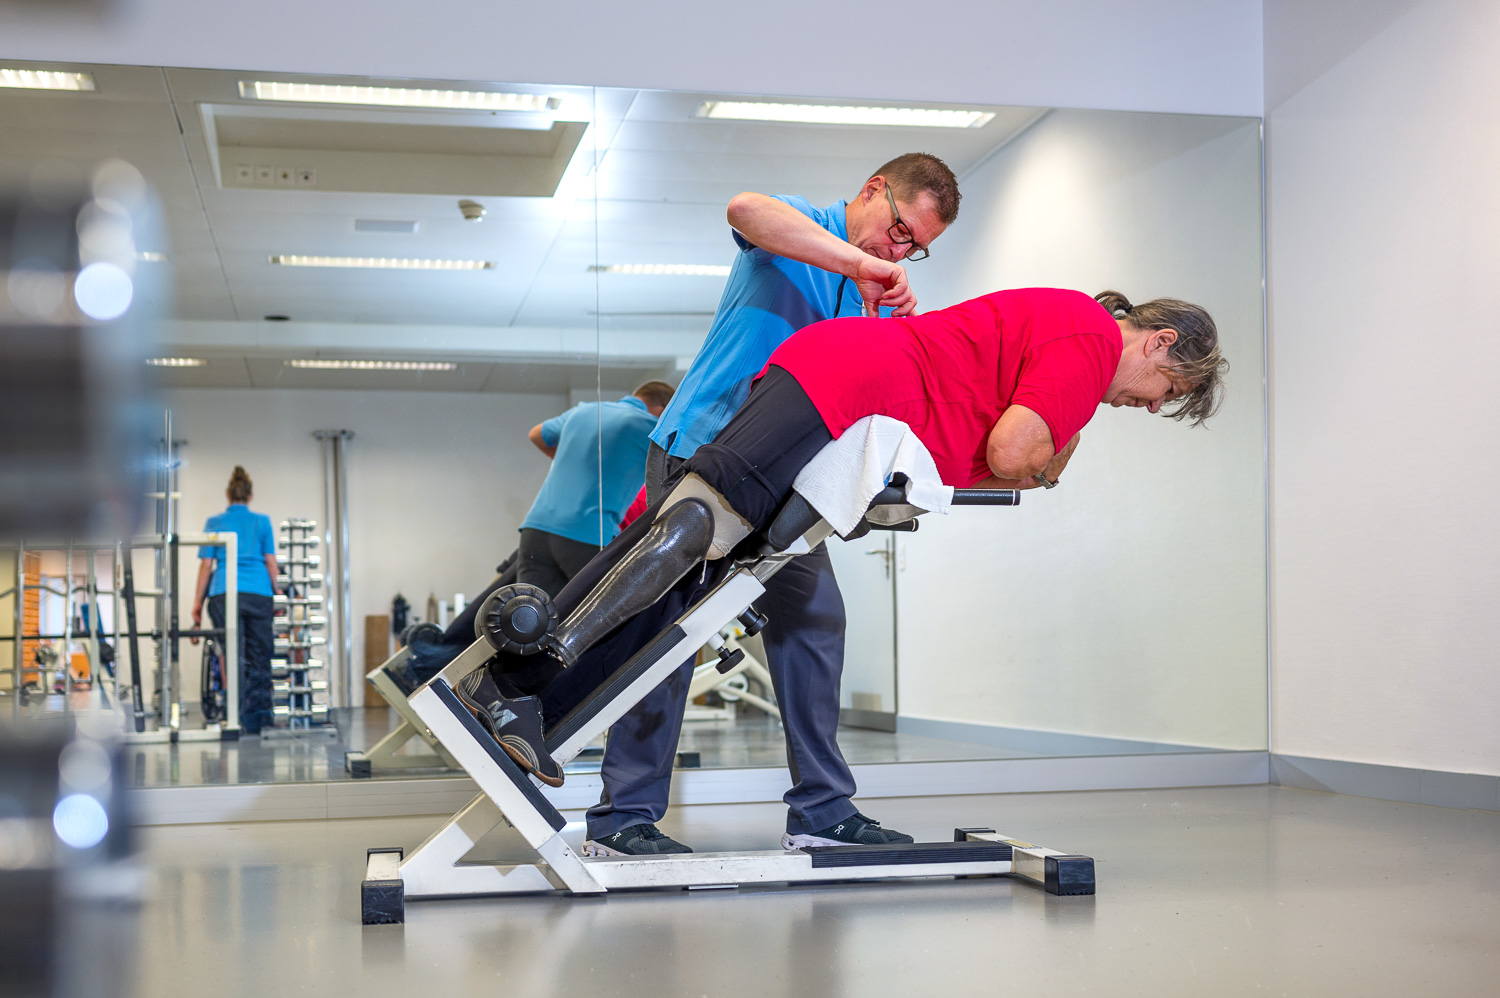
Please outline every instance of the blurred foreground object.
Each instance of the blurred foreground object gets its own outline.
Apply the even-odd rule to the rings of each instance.
[[[76,725],[55,721],[0,726],[0,969],[0,993],[9,998],[125,995],[133,989],[136,917],[145,875],[135,859],[122,756],[115,726],[108,714],[81,715]]]
[[[143,300],[161,301],[166,267],[142,259],[159,259],[164,243],[157,204],[138,170],[121,160],[101,163],[85,183],[51,179],[40,168],[27,188],[0,192],[0,538],[119,534],[135,529],[149,482],[147,463],[154,427],[143,389],[143,362],[160,318],[142,305]]]

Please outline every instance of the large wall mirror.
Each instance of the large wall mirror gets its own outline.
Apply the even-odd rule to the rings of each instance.
[[[0,89],[0,182],[16,190],[114,156],[134,164],[158,194],[171,244],[139,247],[139,266],[170,268],[173,290],[150,370],[162,414],[171,413],[178,529],[192,532],[221,510],[231,469],[241,464],[254,480],[252,508],[280,521],[316,519],[327,586],[327,692],[334,728],[249,740],[142,744],[134,749],[137,784],[146,786],[451,776],[417,738],[395,755],[421,760],[350,773],[343,753],[371,748],[403,722],[363,675],[397,651],[392,600],[404,597],[410,621],[450,622],[495,576],[550,469],[529,431],[580,404],[618,400],[646,381],[681,382],[703,345],[736,253],[725,206],[740,191],[797,195],[836,211],[881,163],[912,150],[937,154],[957,173],[964,199],[957,221],[908,272],[923,312],[1008,287],[1049,286],[1193,300],[1215,315],[1231,367],[1224,409],[1203,429],[1107,407],[1087,426],[1063,488],[1027,493],[1020,507],[924,517],[919,533],[879,533],[829,546],[848,616],[840,743],[854,764],[1266,749],[1265,522],[1260,121],[1256,119],[955,105],[925,119],[904,108],[884,119],[854,102],[545,85],[358,79],[150,67],[32,65],[29,69],[87,74],[85,91]],[[754,667],[724,683],[704,674],[680,746],[685,765],[777,768],[786,765],[773,689]],[[184,644],[175,682],[188,729],[201,696],[199,650]],[[70,577],[63,552],[37,547],[33,574],[56,590]],[[183,554],[177,607],[187,620],[196,558]],[[341,430],[339,502],[331,497],[329,430]],[[340,507],[347,534],[348,600],[336,567]],[[156,570],[146,549],[135,554],[138,576]],[[107,628],[116,616],[108,594],[97,601]],[[110,589],[111,559],[100,555],[101,589]]]

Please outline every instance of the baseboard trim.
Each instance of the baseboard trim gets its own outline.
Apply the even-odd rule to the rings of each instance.
[[[897,718],[895,730],[899,733],[993,746],[1040,755],[1066,755],[1083,756],[1199,753],[1224,750],[1211,747],[1049,731],[979,723],[943,720],[902,715]],[[1257,751],[1253,749],[1230,749],[1225,751]]]
[[[1268,780],[1268,760],[1265,752],[1212,752],[1153,755],[1012,759],[858,765],[852,767],[863,798],[1265,784]],[[454,777],[348,781],[322,784],[280,784],[140,789],[130,793],[137,824],[150,825],[451,814],[479,792],[467,776]],[[778,802],[791,784],[786,768],[676,770],[673,777],[673,805]],[[543,790],[559,810],[578,811],[598,801],[603,784],[597,774],[576,774],[561,788]]]
[[[1270,756],[1270,782],[1277,785],[1366,797],[1389,801],[1466,809],[1500,810],[1500,776],[1446,772],[1278,754]]]
[[[841,708],[839,722],[841,726],[889,732],[896,732],[898,728],[898,718],[896,714],[889,712],[849,708]]]

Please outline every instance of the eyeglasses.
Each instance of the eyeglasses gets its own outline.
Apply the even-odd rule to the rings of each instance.
[[[888,229],[888,236],[893,243],[899,245],[906,245],[910,247],[902,258],[911,262],[924,260],[930,255],[927,247],[917,244],[914,235],[908,226],[902,220],[889,184],[885,184],[884,191],[893,213],[894,222]]]

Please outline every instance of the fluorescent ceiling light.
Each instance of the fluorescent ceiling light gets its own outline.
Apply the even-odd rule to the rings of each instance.
[[[98,89],[92,74],[84,73],[30,70],[10,68],[0,68],[0,87],[6,88],[94,92]]]
[[[432,270],[448,271],[493,269],[495,265],[492,261],[406,258],[350,257],[293,255],[271,255],[268,260],[274,265],[301,267]]]
[[[401,371],[455,371],[459,366],[454,362],[429,362],[373,360],[323,359],[290,359],[284,361],[284,366],[302,369],[335,370]]]
[[[729,265],[664,264],[615,264],[611,265],[594,265],[589,268],[592,272],[623,274],[652,275],[714,276],[721,277],[728,276],[731,269]]]
[[[181,357],[152,357],[145,360],[146,365],[158,367],[183,368],[192,368],[205,366],[207,361],[201,358]]]
[[[717,119],[778,121],[785,122],[887,126],[966,128],[982,127],[995,117],[991,111],[852,106],[733,101],[704,101],[697,109],[696,116]]]
[[[240,97],[250,99],[310,103],[496,111],[544,112],[555,110],[562,104],[559,98],[539,94],[344,85],[265,81],[241,81],[239,85]]]
[[[157,251],[138,251],[135,255],[136,260],[140,262],[158,263],[167,262],[168,256],[166,253]]]

